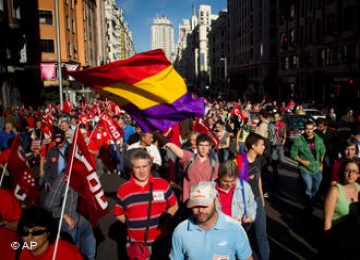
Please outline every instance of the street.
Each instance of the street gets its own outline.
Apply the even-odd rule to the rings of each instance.
[[[304,219],[302,197],[303,191],[302,182],[297,173],[296,164],[291,159],[287,158],[286,164],[282,165],[279,172],[279,193],[266,199],[267,224],[268,236],[271,249],[271,259],[312,259],[316,258],[318,249],[321,241],[322,227],[322,203],[317,202],[313,214],[313,219],[311,224]],[[110,175],[104,174],[101,179],[111,209],[108,215],[100,220],[96,233],[98,246],[97,247],[97,260],[120,259],[126,259],[126,255],[124,251],[125,235],[125,227],[116,220],[112,213],[112,209],[115,202],[117,188],[124,181],[114,174]]]

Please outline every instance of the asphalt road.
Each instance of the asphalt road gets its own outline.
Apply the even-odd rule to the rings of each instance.
[[[297,172],[296,164],[291,160],[287,158],[287,162],[281,168],[279,172],[279,188],[278,193],[272,195],[266,199],[267,225],[268,235],[271,251],[271,259],[315,259],[321,243],[323,220],[322,221],[323,204],[321,198],[318,199],[311,220],[305,218],[304,214],[303,197],[304,188],[301,180]],[[122,259],[126,259],[126,255],[124,251],[125,235],[125,227],[118,222],[116,220],[112,213],[112,209],[114,205],[116,196],[116,191],[123,180],[114,174],[110,175],[104,175],[100,177],[111,208],[110,213],[105,217],[100,220],[96,233],[97,239],[97,260]]]

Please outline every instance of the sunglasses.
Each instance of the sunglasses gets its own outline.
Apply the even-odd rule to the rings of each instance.
[[[47,233],[47,229],[42,229],[40,230],[30,231],[26,230],[28,231],[23,230],[20,232],[20,236],[25,237],[29,236],[30,233],[33,237],[35,236],[39,236],[45,233],[46,231]]]

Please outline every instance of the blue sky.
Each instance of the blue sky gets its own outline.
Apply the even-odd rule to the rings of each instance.
[[[213,14],[218,14],[219,11],[226,8],[226,0],[116,0],[117,6],[123,10],[125,22],[128,22],[130,30],[132,31],[135,48],[137,53],[138,53],[150,50],[150,28],[154,18],[158,14],[159,16],[163,15],[169,18],[174,28],[174,36],[175,44],[177,44],[178,38],[178,27],[181,23],[183,19],[189,19],[192,14],[192,3],[196,8],[201,4],[211,5]]]

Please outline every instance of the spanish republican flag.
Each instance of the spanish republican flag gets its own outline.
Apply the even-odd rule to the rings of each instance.
[[[198,116],[203,116],[205,107],[202,99],[198,98],[192,98],[187,91],[186,85],[182,77],[178,74],[169,61],[162,50],[158,49],[138,54],[128,59],[114,62],[105,65],[87,69],[80,71],[72,71],[68,73],[77,80],[91,87],[98,93],[106,97],[114,102],[131,115],[131,116],[145,132],[159,129],[164,130],[170,127],[186,118]]]

